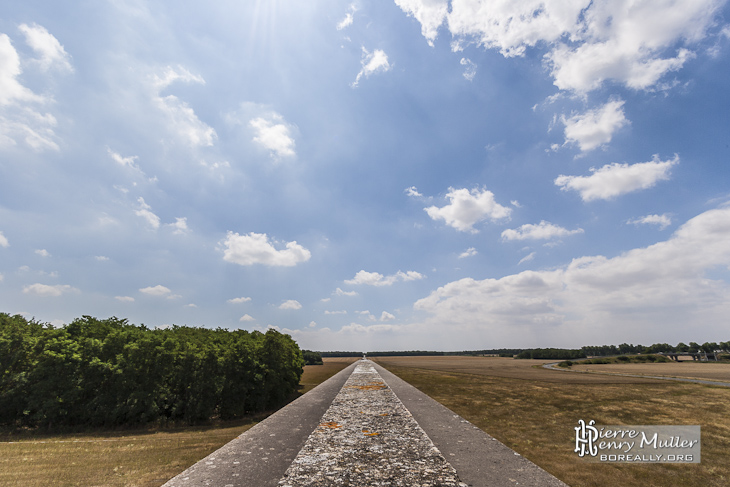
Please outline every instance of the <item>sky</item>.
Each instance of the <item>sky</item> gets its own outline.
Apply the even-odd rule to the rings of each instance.
[[[0,0],[0,311],[61,325],[81,316],[118,317],[150,327],[181,325],[264,331],[272,327],[290,335],[304,348],[318,350],[467,350],[635,343],[728,341],[730,296],[730,5],[722,0],[435,0],[353,1],[322,0],[178,1],[111,0],[72,2]]]

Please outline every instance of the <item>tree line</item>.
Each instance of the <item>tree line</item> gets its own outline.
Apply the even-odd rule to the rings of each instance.
[[[0,313],[0,425],[13,427],[106,426],[174,421],[193,423],[215,417],[230,419],[280,406],[297,390],[304,363],[301,350],[290,336],[269,329],[266,333],[175,326],[165,329],[151,329],[114,317],[102,320],[85,315],[60,328],[19,316]]]

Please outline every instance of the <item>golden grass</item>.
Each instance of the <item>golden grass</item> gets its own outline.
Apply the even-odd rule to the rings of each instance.
[[[611,382],[572,382],[588,374],[554,373],[549,381],[541,370],[520,363],[508,369],[509,377],[489,375],[488,370],[504,375],[495,364],[506,360],[464,357],[461,363],[453,357],[417,357],[409,364],[409,357],[373,359],[391,371],[573,487],[586,486],[722,486],[730,484],[730,388],[663,381],[648,381],[640,379],[622,382],[613,377],[602,376]],[[575,444],[574,428],[579,419],[593,420],[602,425],[700,424],[702,428],[702,464],[607,464],[589,463],[573,452]],[[525,373],[520,378],[516,370],[521,370]]]
[[[232,422],[223,422],[211,426],[117,432],[97,432],[77,434],[47,435],[24,434],[0,436],[0,486],[35,487],[61,486],[158,487],[171,478],[249,429],[266,415]],[[338,372],[356,359],[326,359],[323,366],[306,366],[300,384],[300,392],[304,393]]]
[[[652,363],[638,364],[634,363],[618,364],[588,364],[574,363],[571,369],[579,371],[626,374],[648,375],[674,377],[730,382],[730,363],[719,363],[709,362],[703,363],[691,361],[679,361],[681,362]]]

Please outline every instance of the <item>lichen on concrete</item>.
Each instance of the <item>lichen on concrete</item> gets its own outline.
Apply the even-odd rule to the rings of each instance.
[[[467,487],[459,479],[455,470],[446,460],[369,361],[363,361],[355,369],[279,483],[280,487],[330,486],[453,487]]]

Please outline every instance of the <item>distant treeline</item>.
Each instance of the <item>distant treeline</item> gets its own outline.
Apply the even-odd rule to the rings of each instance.
[[[303,350],[303,357],[305,365],[323,365],[322,355],[318,352],[307,350]]]
[[[422,351],[418,350],[406,351],[389,351],[367,352],[367,356],[372,357],[395,356],[467,356],[498,355],[504,357],[514,357],[520,359],[557,359],[564,360],[585,358],[589,356],[605,356],[629,354],[645,354],[686,352],[690,353],[711,352],[718,350],[730,351],[730,342],[707,342],[700,344],[693,342],[686,344],[681,342],[675,346],[664,343],[659,343],[648,346],[628,344],[624,343],[620,345],[585,346],[578,349],[545,348],[529,349],[492,349],[465,351],[454,351],[450,352],[438,351]],[[362,352],[338,352],[319,352],[322,357],[357,357],[362,356]]]
[[[265,333],[175,326],[165,329],[153,329],[128,323],[125,319],[112,318],[101,320],[86,315],[61,328],[0,312],[0,425],[13,427],[106,426],[172,421],[194,422],[215,417],[227,419],[280,406],[297,390],[304,363],[301,350],[290,336],[271,330]]]

